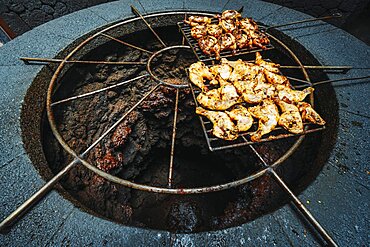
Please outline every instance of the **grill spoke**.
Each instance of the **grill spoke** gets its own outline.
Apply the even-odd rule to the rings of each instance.
[[[157,39],[162,45],[162,46],[167,47],[167,46],[159,36],[154,30],[151,26],[145,19],[141,14],[135,7],[131,5],[131,9],[133,13],[137,15],[143,20],[146,25],[154,35]]]
[[[86,93],[79,95],[74,96],[64,99],[57,101],[52,103],[51,106],[54,106],[59,104],[64,103],[71,101],[89,96],[102,92],[115,88],[121,86],[125,85],[132,82],[149,76],[149,74],[144,74],[146,75],[139,76],[132,79],[121,82],[114,85],[109,86],[101,89]]]
[[[338,246],[335,242],[326,231],[314,217],[306,207],[299,199],[290,189],[279,175],[272,169],[258,152],[252,145],[248,145],[251,149],[256,155],[262,163],[265,168],[269,168],[268,171],[279,185],[289,196],[294,204],[297,208],[302,214],[305,218],[317,231],[324,240],[331,246]]]
[[[177,123],[178,106],[179,96],[179,89],[176,89],[176,95],[174,113],[173,125],[172,138],[171,144],[170,159],[169,167],[168,182],[168,187],[170,188],[172,187],[173,171],[174,152],[175,150],[175,143]]]
[[[147,50],[142,48],[129,43],[123,41],[119,39],[113,37],[109,35],[104,33],[100,33],[100,35],[104,36],[110,39],[127,46],[144,52],[149,54],[153,54],[153,52]]]
[[[39,63],[61,63],[63,60],[65,64],[66,63],[86,64],[96,64],[115,65],[143,65],[147,64],[145,62],[125,61],[113,62],[115,61],[100,61],[80,60],[68,60],[64,61],[63,59],[59,59],[41,58],[21,57],[20,59],[26,63],[26,64],[30,64],[30,62]]]

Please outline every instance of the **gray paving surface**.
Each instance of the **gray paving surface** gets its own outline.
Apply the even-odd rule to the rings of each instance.
[[[181,234],[175,235],[164,232],[151,231],[123,226],[88,214],[73,206],[70,202],[53,192],[13,228],[8,234],[0,235],[0,246],[7,246],[172,246],[316,246],[321,243],[310,232],[310,228],[300,223],[300,218],[292,208],[288,205],[270,215],[265,216],[245,225],[220,231],[196,234]],[[2,219],[13,210],[43,183],[24,151],[20,137],[19,114],[24,95],[32,80],[40,70],[40,66],[24,65],[17,59],[21,56],[52,57],[78,37],[97,27],[131,15],[129,8],[130,1],[117,1],[76,12],[40,26],[8,43],[0,49],[0,102],[3,107],[0,110],[0,186],[0,218]],[[315,182],[300,195],[301,199],[341,246],[364,246],[369,244],[369,162],[369,84],[360,84],[354,81],[342,83],[335,88],[339,102],[340,122],[337,143],[326,166]],[[338,64],[370,67],[370,48],[352,36],[325,23],[320,23],[320,26],[307,26],[301,29],[282,29],[300,42],[324,64]],[[244,4],[249,15],[268,24],[282,23],[294,18],[309,18],[301,13],[260,1],[214,1],[210,4],[203,1],[167,1],[160,4],[149,4],[153,1],[140,1],[146,12],[173,9],[187,9],[217,11],[227,8],[236,8]],[[349,72],[348,77],[366,75],[368,71],[358,70]],[[329,75],[334,79],[340,75]],[[141,6],[135,1],[136,7]]]

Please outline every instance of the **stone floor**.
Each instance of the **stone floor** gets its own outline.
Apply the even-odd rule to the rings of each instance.
[[[111,2],[116,0],[0,0],[0,16],[10,27],[17,35],[19,35],[30,30],[35,27],[51,20],[78,10],[103,3]],[[324,16],[337,12],[342,12],[343,18],[330,20],[329,23],[344,29],[369,45],[370,43],[370,17],[370,0],[355,0],[351,1],[343,0],[314,0],[310,1],[290,0],[263,0],[300,11],[315,17]]]

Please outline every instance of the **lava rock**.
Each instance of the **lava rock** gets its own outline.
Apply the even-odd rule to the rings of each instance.
[[[19,14],[25,11],[25,7],[22,4],[18,3],[13,3],[9,5],[9,10],[10,10],[18,14]]]
[[[41,2],[48,5],[53,6],[56,4],[56,0],[41,0]]]
[[[54,9],[48,5],[42,5],[41,10],[46,13],[50,15],[52,15],[54,13]]]

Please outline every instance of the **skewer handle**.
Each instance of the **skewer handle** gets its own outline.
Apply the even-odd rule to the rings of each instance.
[[[342,17],[342,14],[338,12],[331,15],[322,17],[314,18],[303,20],[291,22],[283,24],[276,25],[268,27],[264,30],[268,30],[268,29],[281,27],[288,26],[296,24],[311,22],[322,20],[332,19],[334,18],[338,18]]]
[[[77,163],[76,159],[75,161],[71,162],[49,181],[44,185],[34,194],[27,200],[15,210],[6,218],[0,223],[0,233],[4,233],[12,226],[26,213],[38,202],[48,193],[49,193],[57,182]]]

